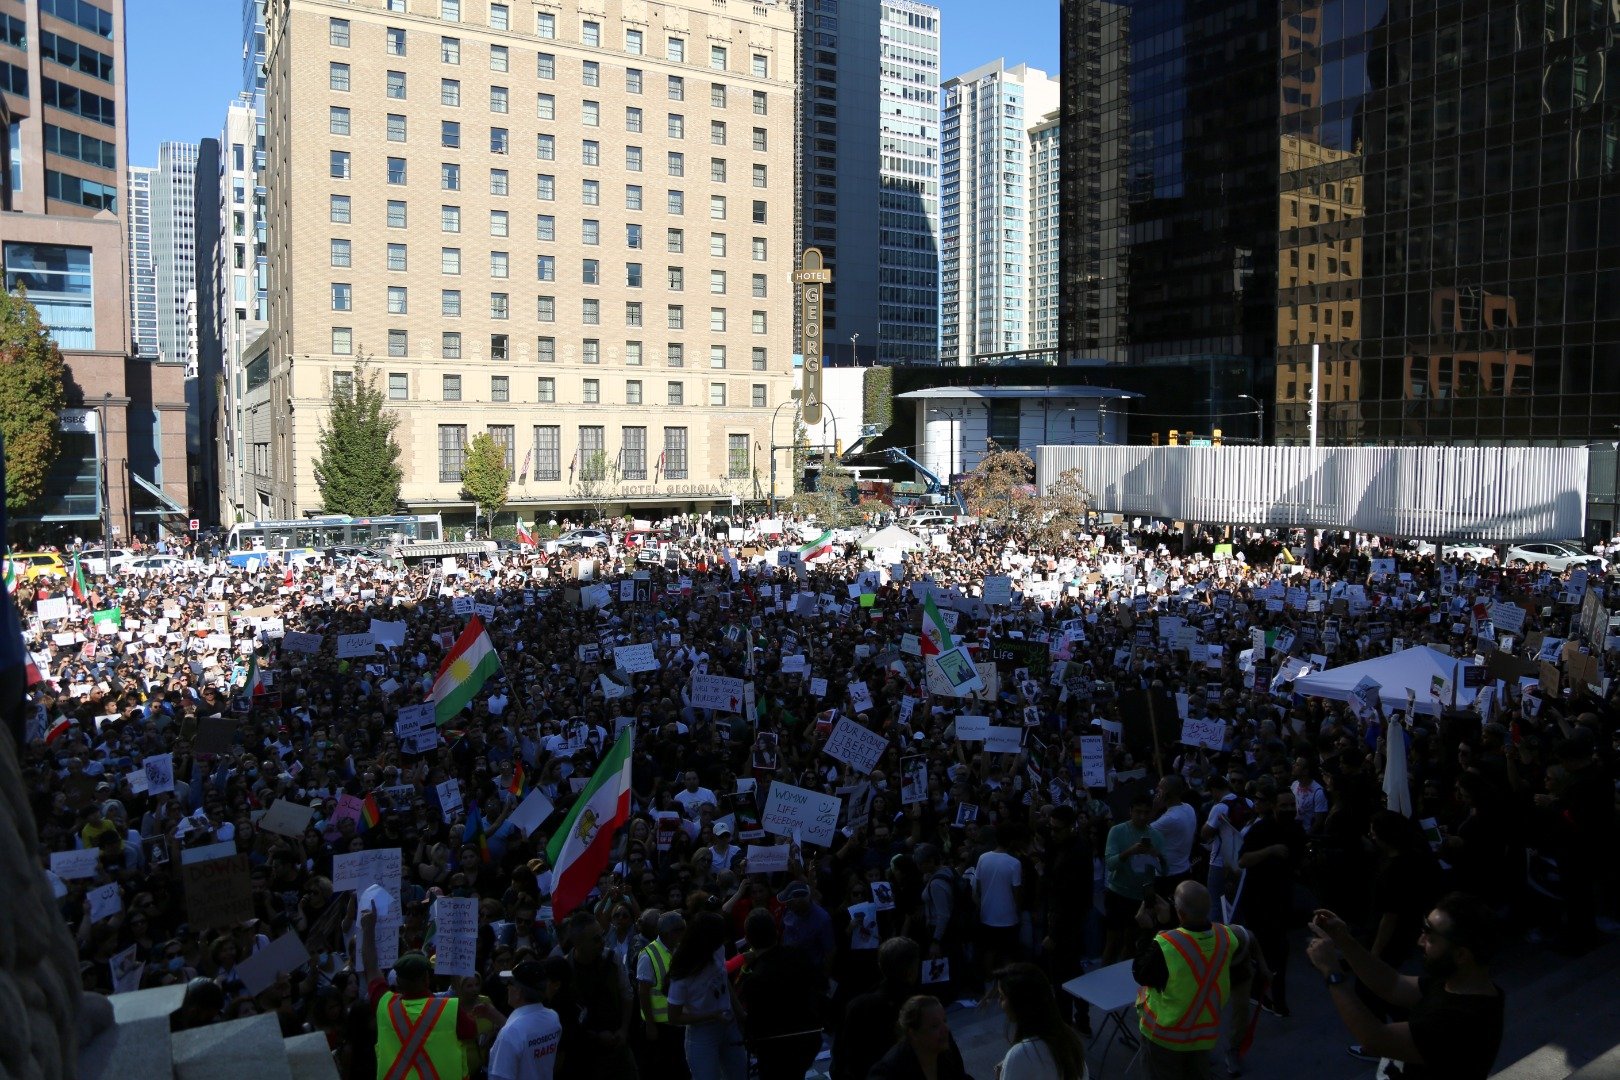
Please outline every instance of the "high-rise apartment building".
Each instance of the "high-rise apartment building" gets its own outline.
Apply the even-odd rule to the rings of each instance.
[[[159,356],[156,276],[153,257],[151,190],[153,168],[135,166],[128,169],[128,241],[132,332],[135,355],[146,360]]]
[[[1029,230],[1031,253],[1028,290],[1029,296],[1027,350],[1034,354],[1044,354],[1056,359],[1060,346],[1061,276],[1061,135],[1060,113],[1055,107],[1030,127],[1030,169]]]
[[[826,352],[835,360],[887,363],[934,363],[938,360],[940,65],[940,16],[938,7],[906,0],[802,0],[800,22],[799,239],[802,246],[820,248],[834,277],[824,294]]]
[[[23,286],[67,361],[69,406],[61,415],[61,447],[40,500],[13,518],[15,539],[62,540],[64,533],[98,537],[105,520],[120,538],[185,520],[184,403],[179,366],[133,359],[127,184],[123,3],[119,0],[0,0],[0,117],[7,129],[0,179],[0,255],[7,289]]]
[[[158,163],[151,176],[151,229],[158,322],[158,350],[164,358],[186,364],[189,377],[195,378],[198,327],[195,320],[196,256],[196,178],[198,147],[196,143],[164,142],[159,146]]]
[[[251,516],[287,518],[322,507],[312,465],[331,395],[364,359],[398,418],[407,508],[472,514],[460,485],[471,439],[485,432],[508,449],[512,508],[521,513],[605,500],[635,508],[711,505],[763,491],[775,408],[791,399],[795,16],[787,4],[589,2],[539,6],[479,0],[288,0],[267,12],[265,112],[269,326],[243,365],[244,510]]]
[[[943,89],[942,148],[941,363],[967,365],[977,358],[1027,351],[1030,345],[1034,163],[1031,130],[1059,105],[1059,83],[1044,72],[1024,65],[1009,68],[999,59],[945,82]]]
[[[1114,298],[1095,334],[1077,307],[1065,311],[1065,344],[1082,356],[1096,343],[1118,345],[1112,358],[1142,362],[1208,357],[1243,360],[1253,373],[1251,393],[1268,398],[1278,441],[1303,442],[1309,429],[1313,350],[1321,357],[1315,397],[1319,436],[1326,441],[1468,443],[1611,440],[1620,414],[1620,327],[1613,313],[1620,280],[1620,156],[1600,77],[1616,22],[1612,5],[1515,2],[1398,7],[1375,0],[1277,5],[1065,0],[1065,125],[1087,113],[1083,81],[1070,88],[1068,63],[1085,54],[1083,10],[1129,49],[1130,62],[1096,80],[1128,104],[1120,198],[1104,212]],[[1238,413],[1227,386],[1210,394],[1216,413]]]

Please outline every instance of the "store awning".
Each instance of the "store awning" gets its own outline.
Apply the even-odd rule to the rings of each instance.
[[[178,504],[160,488],[132,471],[130,476],[137,486],[155,499],[157,503],[156,508],[147,509],[139,508],[134,510],[135,515],[160,516],[176,515],[189,519],[189,509]]]

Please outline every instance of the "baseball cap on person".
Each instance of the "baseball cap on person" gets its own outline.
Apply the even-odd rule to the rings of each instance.
[[[792,882],[778,894],[778,899],[784,903],[799,899],[807,899],[811,896],[809,886],[803,882]]]
[[[541,993],[546,981],[546,969],[539,961],[527,960],[516,965],[513,969],[500,972],[500,977],[515,983],[524,990],[533,995]]]
[[[401,955],[394,965],[395,972],[402,977],[425,977],[432,975],[432,965],[425,953],[412,951]]]
[[[729,836],[731,833],[731,828],[728,823],[721,821],[713,825],[712,831],[715,836]]]

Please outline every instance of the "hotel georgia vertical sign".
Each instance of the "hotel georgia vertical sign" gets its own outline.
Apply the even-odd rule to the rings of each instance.
[[[801,399],[801,422],[807,427],[818,426],[822,422],[823,403],[822,387],[823,329],[823,288],[832,282],[831,271],[825,267],[822,254],[817,247],[803,250],[799,269],[793,275],[794,283],[801,287],[801,352],[803,359],[803,387]]]

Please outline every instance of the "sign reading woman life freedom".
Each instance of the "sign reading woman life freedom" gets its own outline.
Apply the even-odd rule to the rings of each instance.
[[[821,424],[822,418],[822,362],[824,350],[822,289],[832,282],[831,270],[825,267],[822,254],[818,248],[810,247],[803,251],[799,270],[793,273],[793,282],[801,287],[801,352],[803,359],[803,388],[801,400],[801,422],[808,427]]]

